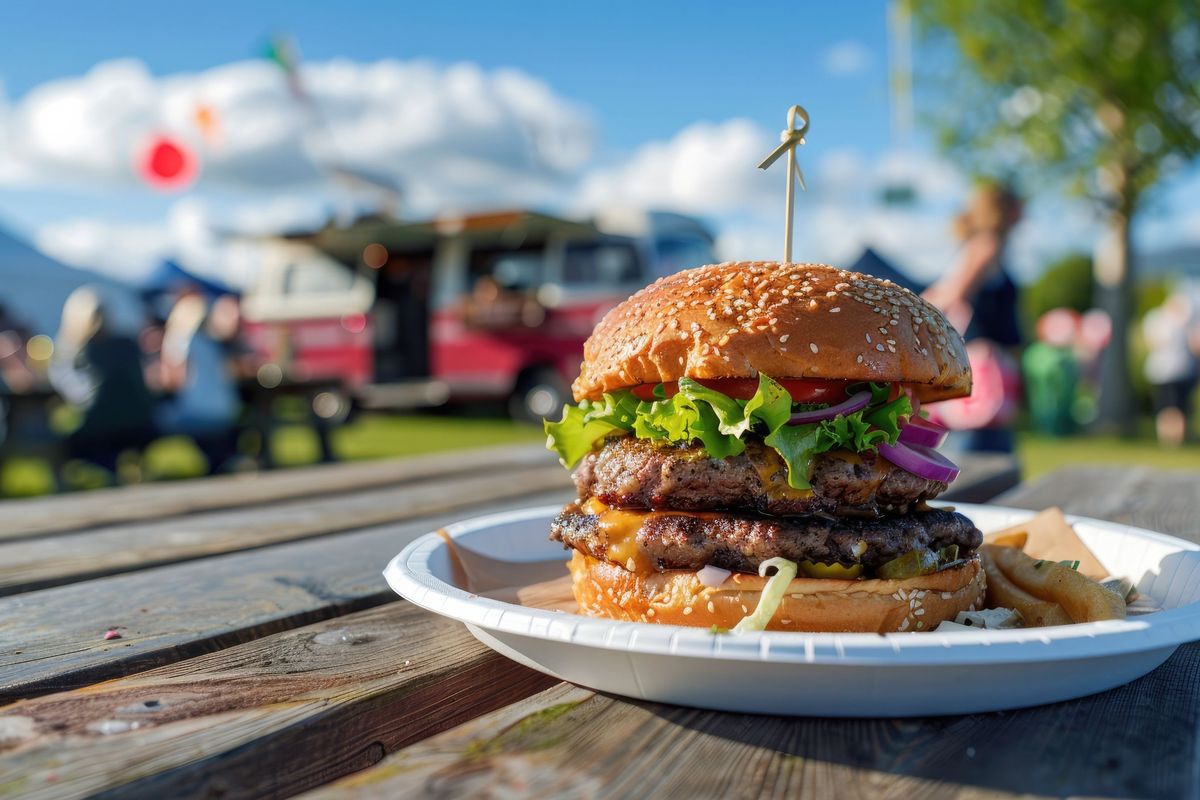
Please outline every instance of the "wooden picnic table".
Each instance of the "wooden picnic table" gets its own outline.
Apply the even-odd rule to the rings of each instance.
[[[508,660],[477,643],[462,625],[422,611],[391,594],[379,571],[412,538],[454,520],[506,508],[565,501],[572,495],[565,472],[539,447],[514,447],[385,462],[324,465],[296,471],[121,488],[75,496],[0,502],[0,797],[283,797],[311,791],[322,797],[495,796],[771,796],[775,795],[960,796],[1011,793],[1168,797],[1196,796],[1200,713],[1200,648],[1183,646],[1163,667],[1133,684],[1089,698],[1023,711],[913,720],[827,720],[718,713],[630,700],[567,685]],[[1059,505],[1068,511],[1140,524],[1200,539],[1198,474],[1094,467],[1065,470],[1020,487],[1010,459],[966,459],[954,498],[979,501],[1011,488],[996,501],[1021,508]]]

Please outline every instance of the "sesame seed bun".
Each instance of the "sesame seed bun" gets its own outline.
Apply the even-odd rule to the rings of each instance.
[[[983,603],[986,579],[976,556],[960,566],[905,580],[848,580],[797,578],[790,583],[788,591],[768,625],[767,630],[821,632],[876,632],[925,631]],[[698,580],[695,572],[678,570],[645,574],[633,573],[617,565],[574,551],[569,566],[580,613],[616,620],[731,629],[756,607],[767,578],[734,572],[720,587],[707,587]]]
[[[777,379],[821,379],[907,383],[922,402],[969,395],[972,377],[962,339],[937,309],[908,290],[884,279],[817,264],[784,264],[773,262],[731,262],[686,270],[656,281],[607,313],[586,343],[581,373],[573,385],[575,400],[594,399],[609,391],[641,385],[675,381],[684,376],[695,379],[755,378],[760,372]]]

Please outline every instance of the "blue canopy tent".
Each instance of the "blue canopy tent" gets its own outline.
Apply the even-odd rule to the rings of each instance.
[[[123,328],[135,329],[141,318],[141,309],[136,297],[129,287],[96,273],[68,266],[39,251],[21,239],[0,228],[0,303],[11,317],[35,333],[53,334],[57,330],[63,303],[71,292],[84,285],[95,288],[107,302],[115,324]]]
[[[915,280],[886,260],[869,246],[851,268],[854,271],[889,280],[918,294],[925,290],[927,285]]]
[[[139,290],[149,301],[162,295],[192,289],[199,291],[210,298],[228,294],[240,294],[240,292],[218,280],[198,275],[186,269],[173,260],[164,260],[140,282]]]

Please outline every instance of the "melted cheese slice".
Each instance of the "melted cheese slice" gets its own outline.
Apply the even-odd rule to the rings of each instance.
[[[809,500],[813,494],[812,489],[802,490],[793,488],[787,481],[787,467],[781,456],[773,448],[763,447],[751,461],[758,475],[763,490],[771,500],[781,501],[796,500]]]
[[[636,539],[638,531],[648,520],[656,517],[687,516],[710,519],[721,515],[712,512],[655,511],[617,509],[609,507],[596,498],[591,496],[580,506],[583,513],[597,516],[599,528],[605,542],[605,557],[611,562],[623,566],[632,573],[644,574],[659,571]]]

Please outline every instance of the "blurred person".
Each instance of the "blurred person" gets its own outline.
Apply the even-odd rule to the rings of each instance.
[[[978,389],[991,389],[1003,395],[986,403],[954,401],[964,408],[968,405],[975,410],[994,409],[994,414],[985,419],[976,414],[958,416],[961,424],[971,429],[963,444],[966,450],[979,451],[1013,452],[1014,440],[1010,424],[1015,417],[1016,395],[1019,391],[1019,369],[1013,353],[1021,344],[1017,315],[1018,291],[1005,266],[1005,250],[1011,231],[1021,219],[1022,202],[1012,189],[1000,183],[983,183],[974,190],[965,210],[955,218],[954,228],[961,245],[957,259],[949,271],[925,291],[924,297],[940,309],[966,340],[974,371],[978,375],[995,375],[997,379],[986,384],[977,381]]]
[[[222,469],[236,454],[235,428],[239,417],[241,402],[221,345],[210,336],[206,329],[209,313],[206,301],[199,293],[188,293],[179,298],[169,313],[164,327],[159,366],[159,382],[169,397],[159,406],[157,418],[161,433],[186,435],[194,440],[207,459],[210,472]]]
[[[153,401],[144,379],[140,351],[134,339],[119,333],[112,328],[103,301],[96,290],[85,286],[75,290],[65,301],[48,374],[52,387],[80,416],[79,425],[66,437],[67,457],[90,462],[116,474],[118,456],[126,450],[144,448],[154,438]]]
[[[25,357],[25,348],[29,338],[29,331],[14,317],[10,314],[4,305],[0,303],[0,395],[7,393],[22,393],[28,391],[36,381],[36,376],[27,364]],[[0,399],[0,418],[3,418],[3,401]]]
[[[1192,396],[1196,388],[1198,372],[1197,356],[1200,320],[1194,301],[1177,287],[1160,306],[1147,313],[1143,321],[1143,334],[1149,351],[1144,366],[1145,377],[1151,385],[1155,409],[1156,434],[1160,443],[1169,446],[1180,446],[1190,435],[1190,424],[1192,420]]]
[[[209,308],[207,322],[205,328],[207,333],[221,348],[230,374],[238,381],[254,379],[259,365],[253,349],[248,346],[243,336],[241,308],[239,298],[232,294],[224,294],[217,297]]]
[[[1033,427],[1040,432],[1061,437],[1073,432],[1075,425],[1074,414],[1079,386],[1080,366],[1076,353],[1080,316],[1073,309],[1059,308],[1044,313],[1036,322],[1036,333],[1038,340],[1026,348],[1021,359],[1026,395],[1029,405]]]

